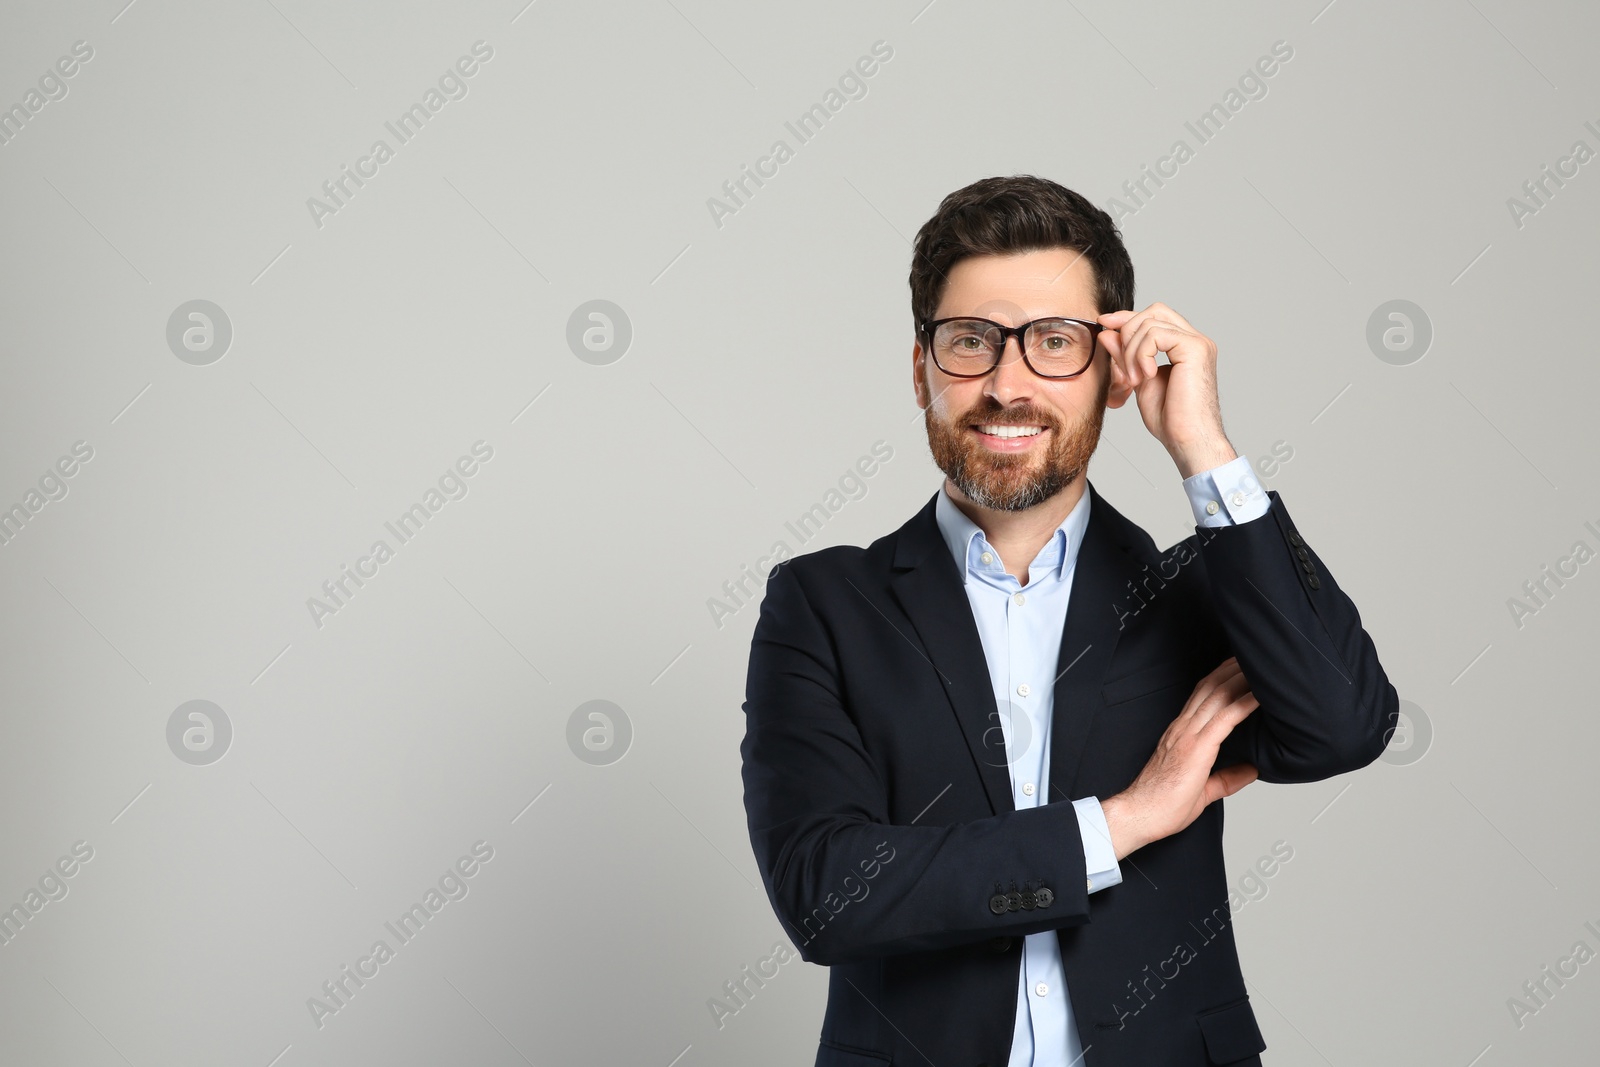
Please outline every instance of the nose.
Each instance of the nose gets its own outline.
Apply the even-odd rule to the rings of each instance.
[[[1022,359],[1023,353],[1021,339],[1018,335],[1011,335],[1006,338],[998,361],[985,382],[985,393],[1005,407],[1031,395],[1035,376]]]

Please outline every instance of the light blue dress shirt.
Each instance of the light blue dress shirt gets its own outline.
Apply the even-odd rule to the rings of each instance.
[[[1020,809],[1069,798],[1047,796],[1054,691],[1062,636],[1078,552],[1088,526],[1090,497],[1087,491],[1030,564],[1026,586],[1010,575],[979,527],[941,489],[936,502],[937,525],[963,575],[963,583],[981,639],[997,704],[997,718],[1003,734],[1015,808]],[[1083,1052],[1066,988],[1057,932],[1049,930],[1025,936],[1009,1067],[1077,1067]],[[1243,456],[1183,481],[1198,526],[1216,527],[1249,521],[1267,513],[1271,502]],[[1084,849],[1089,893],[1121,883],[1122,878],[1098,797],[1073,799]]]

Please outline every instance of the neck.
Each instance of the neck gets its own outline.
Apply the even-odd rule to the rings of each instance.
[[[1030,564],[1080,500],[1085,490],[1086,478],[1081,476],[1058,494],[1032,507],[1018,511],[1003,511],[986,508],[974,503],[947,478],[943,489],[955,505],[981,529],[989,543],[998,552],[1007,572],[1024,585],[1028,584]]]

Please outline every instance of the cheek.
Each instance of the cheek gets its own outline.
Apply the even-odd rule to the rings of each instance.
[[[1075,392],[1055,386],[1041,392],[1037,398],[1037,406],[1046,410],[1053,415],[1058,425],[1069,426],[1081,420],[1082,402]]]
[[[1071,384],[1055,388],[1045,399],[1054,406],[1059,418],[1069,425],[1079,423],[1092,416],[1099,403],[1100,379],[1089,379],[1087,373],[1083,378],[1076,380]]]
[[[930,382],[930,394],[932,398],[930,409],[936,419],[949,423],[958,413],[966,410],[967,403],[962,397],[963,390],[958,385],[941,390],[933,388]]]

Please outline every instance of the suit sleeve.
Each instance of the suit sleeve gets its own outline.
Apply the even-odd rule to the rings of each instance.
[[[809,602],[791,561],[780,566],[769,580],[752,641],[745,702],[746,730],[741,747],[745,802],[753,851],[772,906],[807,962],[827,964],[945,948],[1002,936],[1019,936],[1088,921],[1088,878],[1078,810],[1072,803],[1053,803],[946,826],[889,824],[888,785],[865,747],[856,722],[841,697],[839,665],[829,633]],[[994,901],[998,891],[1046,889],[1046,905],[1027,908]]]
[[[1245,761],[1257,767],[1261,781],[1284,783],[1317,781],[1366,766],[1383,752],[1398,709],[1398,698],[1354,605],[1298,530],[1276,491],[1271,491],[1268,513],[1250,521],[1198,531],[1199,550],[1227,654],[1236,656],[1260,706],[1231,732],[1220,748],[1217,767]]]

